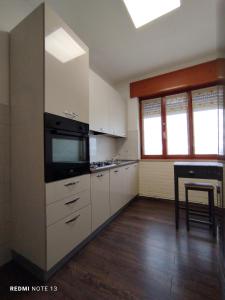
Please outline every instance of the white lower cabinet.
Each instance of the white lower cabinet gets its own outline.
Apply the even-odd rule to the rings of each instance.
[[[132,165],[131,166],[131,172],[132,176],[131,177],[131,196],[133,199],[136,195],[137,197],[138,191],[138,165],[137,163]]]
[[[138,177],[138,164],[130,164],[112,169],[68,179],[46,184],[46,219],[47,241],[47,270],[49,270],[101,225],[137,195]]]
[[[47,268],[48,270],[67,254],[91,233],[91,207],[90,205],[74,213],[67,217],[52,225],[47,228]]]
[[[61,200],[65,198],[86,190],[90,190],[90,176],[91,175],[87,174],[85,175],[79,176],[53,182],[49,183],[46,184],[46,201],[47,205],[56,201]]]
[[[138,194],[138,164],[131,164],[129,165],[110,170],[110,209],[111,215],[115,214],[117,211],[125,205]]]
[[[92,214],[92,232],[96,229],[107,220],[110,216],[109,192],[109,170],[107,170],[107,171],[95,173],[91,175],[91,192]]]
[[[91,234],[91,212],[90,189],[90,174],[80,176],[54,182],[46,184],[46,207],[47,253],[47,271],[56,264],[86,238]]]
[[[90,190],[86,190],[86,191],[81,192],[71,196],[47,205],[46,211],[47,221],[47,226],[48,226],[67,216],[80,209],[90,204]]]
[[[124,168],[122,167],[121,167],[114,169],[110,170],[110,211],[111,215],[115,214],[124,204],[124,180],[125,182],[124,173]]]

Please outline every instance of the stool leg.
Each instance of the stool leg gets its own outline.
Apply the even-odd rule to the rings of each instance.
[[[189,205],[188,194],[188,190],[186,187],[185,191],[186,205],[186,226],[188,232],[190,230],[189,221]]]
[[[215,238],[216,234],[216,229],[215,216],[214,201],[214,191],[210,191],[210,195],[211,209],[211,219],[212,225],[213,235]]]
[[[212,222],[212,196],[211,191],[208,191],[208,208],[209,222]]]

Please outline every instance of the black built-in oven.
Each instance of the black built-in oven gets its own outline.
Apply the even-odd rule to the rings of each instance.
[[[88,124],[69,119],[51,114],[45,112],[44,116],[45,138],[45,182],[50,182],[89,173],[90,171],[89,148],[89,126]]]

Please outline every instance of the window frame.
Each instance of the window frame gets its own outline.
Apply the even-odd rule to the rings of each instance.
[[[192,95],[192,91],[203,88],[207,88],[214,87],[221,84],[211,84],[201,87],[192,89],[175,91],[172,93],[166,93],[149,97],[139,98],[139,119],[140,135],[141,159],[153,160],[156,159],[169,159],[174,160],[172,159],[195,160],[203,159],[207,160],[209,159],[218,160],[224,160],[225,156],[217,154],[194,154],[194,131],[193,116]],[[166,116],[166,97],[176,95],[180,93],[187,93],[188,105],[187,113],[188,117],[188,137],[189,153],[186,155],[171,155],[167,154],[167,134],[166,130],[167,126],[166,121],[167,123]],[[163,153],[160,155],[148,155],[144,154],[144,131],[143,126],[142,105],[142,101],[147,100],[155,99],[156,98],[161,98],[161,106],[162,128],[162,145]]]

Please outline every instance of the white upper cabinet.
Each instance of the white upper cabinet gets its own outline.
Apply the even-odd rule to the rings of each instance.
[[[125,101],[121,97],[118,92],[94,72],[90,70],[89,86],[90,92],[90,129],[99,132],[105,133],[116,136],[122,137],[126,137],[126,108]]]
[[[109,88],[106,82],[103,81],[102,78],[92,71],[90,70],[89,76],[89,80],[90,102],[90,129],[99,132],[106,133],[110,133],[109,124],[109,109],[108,100],[109,94],[108,90]]]
[[[126,118],[127,120],[126,111],[126,107],[125,102],[121,97],[119,93],[116,90],[112,89],[111,92],[112,92],[109,105],[110,107],[110,111],[109,120],[110,124],[109,126],[111,131],[110,133],[117,136],[124,137],[126,136]]]
[[[50,113],[77,120],[82,122],[89,123],[89,55],[88,48],[62,20],[52,11],[45,6],[45,111]]]

